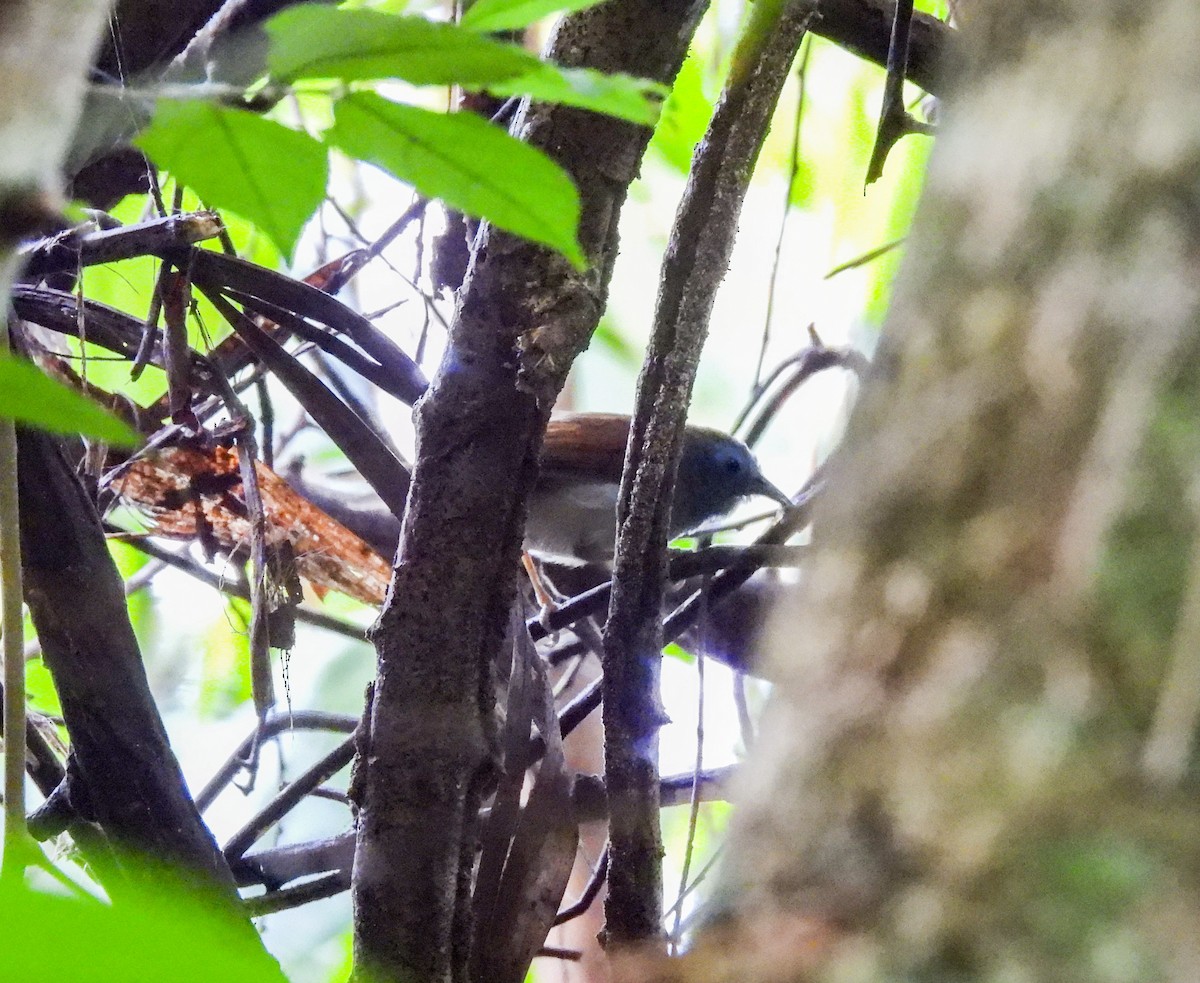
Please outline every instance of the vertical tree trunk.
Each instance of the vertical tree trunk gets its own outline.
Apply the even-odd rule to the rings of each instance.
[[[379,669],[361,746],[355,789],[359,810],[353,881],[356,974],[365,979],[465,980],[470,942],[470,893],[479,805],[493,780],[492,663],[503,639],[515,588],[525,509],[546,421],[573,358],[585,348],[602,312],[617,245],[617,219],[650,135],[650,129],[580,110],[538,105],[528,111],[521,127],[525,140],[552,155],[573,177],[581,194],[580,242],[592,268],[581,274],[548,250],[485,226],[476,244],[442,364],[417,412],[417,458],[391,589],[373,633]],[[615,0],[564,19],[551,44],[551,58],[571,67],[583,65],[670,82],[678,70],[706,0]]]
[[[1200,61],[1200,8],[1187,0],[1067,0],[1051,5],[1027,1],[979,3],[967,25],[969,57],[951,98],[882,348],[819,508],[814,556],[793,604],[776,613],[776,690],[719,885],[717,916],[682,974],[692,979],[806,980],[819,963],[838,980],[1192,980],[1200,978],[1200,828],[1192,750],[1199,700],[1200,571],[1194,480],[1200,457]]]

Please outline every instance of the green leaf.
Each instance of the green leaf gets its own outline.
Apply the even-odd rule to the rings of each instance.
[[[352,93],[335,104],[335,124],[324,133],[327,141],[355,158],[377,164],[429,197],[438,197],[452,207],[514,233],[558,250],[580,269],[587,265],[576,237],[580,211],[579,195],[567,174],[542,153],[471,113],[442,114],[394,103],[370,93]]]
[[[8,355],[0,354],[0,415],[50,431],[91,436],[120,446],[134,446],[141,442],[141,437],[118,418],[87,397],[46,376],[36,366]]]
[[[495,96],[528,95],[536,100],[573,106],[603,113],[643,125],[654,126],[659,117],[668,89],[660,83],[623,74],[610,74],[587,68],[565,69],[542,62],[537,71],[485,86]]]
[[[462,26],[479,31],[488,32],[523,28],[555,12],[574,12],[598,5],[603,0],[478,0],[467,8],[461,20]]]
[[[664,655],[678,660],[691,665],[695,662],[695,655],[677,644],[672,642],[667,644],[662,651]]]
[[[345,81],[397,78],[417,85],[490,83],[535,71],[541,62],[534,56],[513,45],[499,43],[453,24],[359,9],[344,9],[302,4],[277,14],[266,25],[271,41],[267,65],[272,78],[286,83],[300,79],[333,78]]]
[[[593,69],[562,69],[543,62],[515,46],[496,42],[456,25],[365,10],[302,5],[277,14],[266,26],[272,38],[268,64],[272,77],[286,83],[301,79],[337,79],[343,82],[400,79],[415,85],[458,84],[470,89],[484,88],[498,96],[528,95],[541,101],[560,103],[601,112],[646,125],[654,125],[667,90],[657,83],[619,74],[609,75]]]
[[[285,256],[291,257],[303,227],[324,199],[328,173],[327,152],[313,137],[252,113],[200,101],[159,100],[151,126],[134,141],[160,166],[197,193],[210,206],[229,209],[250,220],[270,238]]]
[[[18,878],[0,887],[0,961],[6,979],[70,980],[74,983],[106,983],[113,980],[153,980],[157,983],[179,983],[196,980],[220,980],[224,983],[287,983],[281,971],[251,930],[217,899],[188,888],[184,878],[165,868],[152,868],[162,888],[154,893],[139,887],[150,879],[150,864],[141,861],[142,873],[122,886],[121,903],[112,907],[86,896],[53,894],[26,888]],[[133,868],[140,860],[126,856],[121,861]]]

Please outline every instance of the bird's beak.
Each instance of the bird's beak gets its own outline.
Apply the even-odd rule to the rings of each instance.
[[[786,494],[763,476],[759,474],[758,489],[758,494],[772,499],[784,506],[788,507],[793,504],[791,496]]]

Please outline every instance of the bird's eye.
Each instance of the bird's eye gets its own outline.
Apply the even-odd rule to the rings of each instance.
[[[741,470],[742,466],[740,461],[731,458],[726,461],[724,467],[728,475],[737,475]]]

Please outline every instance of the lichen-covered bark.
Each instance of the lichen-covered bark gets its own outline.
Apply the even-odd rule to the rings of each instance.
[[[816,546],[801,592],[776,617],[775,691],[717,895],[726,920],[699,945],[694,978],[739,980],[854,979],[1192,980],[1200,976],[1195,917],[1200,904],[1200,817],[1191,788],[1195,713],[1196,529],[1194,478],[1200,459],[1200,288],[1194,271],[1200,254],[1199,8],[1187,1],[1064,0],[1054,5],[996,2],[973,9],[963,81],[951,98],[876,369],[866,386],[816,519]],[[711,959],[718,950],[743,954],[722,976]]]
[[[493,734],[490,667],[504,634],[515,581],[525,508],[546,419],[572,360],[587,344],[601,314],[616,249],[618,214],[649,137],[648,129],[582,111],[538,105],[523,119],[522,134],[565,167],[579,186],[583,208],[579,238],[591,265],[586,273],[575,272],[560,255],[489,228],[477,244],[451,332],[448,351],[417,413],[417,460],[391,590],[373,634],[378,653],[378,673],[356,790],[360,807],[354,877],[356,974],[430,982],[465,978],[469,944],[469,894],[478,807],[491,779]],[[554,60],[670,81],[678,70],[704,0],[616,0],[564,20],[551,45]]]

